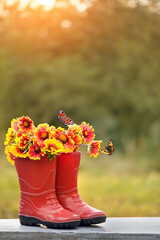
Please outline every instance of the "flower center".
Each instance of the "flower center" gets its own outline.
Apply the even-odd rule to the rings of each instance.
[[[48,133],[47,132],[43,132],[41,135],[41,137],[43,140],[48,138]]]
[[[26,145],[27,144],[27,140],[25,140],[27,139],[23,140],[23,144]]]
[[[28,128],[30,125],[31,124],[27,121],[24,121],[23,123],[24,127]]]
[[[59,136],[59,140],[63,143],[66,143],[68,141],[68,137],[67,139],[66,135],[62,134]]]
[[[84,131],[83,134],[86,138],[88,136],[88,132],[86,131]]]
[[[40,152],[40,148],[36,146],[35,148],[35,152],[38,153]]]

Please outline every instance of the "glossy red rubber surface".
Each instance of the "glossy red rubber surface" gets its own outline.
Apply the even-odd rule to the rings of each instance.
[[[53,161],[49,161],[48,157],[45,156],[40,159],[35,161],[28,158],[25,159],[21,158],[15,158],[15,164],[19,180],[21,197],[20,198],[20,203],[19,216],[23,216],[36,218],[46,222],[51,222],[58,223],[75,221],[79,220],[79,216],[63,208],[57,199],[55,192],[55,187],[56,165],[56,159],[53,159]]]
[[[79,215],[81,219],[88,219],[105,216],[105,214],[101,211],[94,208],[86,204],[80,197],[78,193],[77,182],[77,180],[79,168],[81,153],[79,152],[72,152],[74,153],[61,154],[61,155],[57,157],[57,164],[56,185],[56,191],[57,197],[60,203],[61,203],[63,207],[74,212],[78,215]]]

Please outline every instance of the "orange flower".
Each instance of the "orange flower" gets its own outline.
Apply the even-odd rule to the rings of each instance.
[[[44,145],[44,141],[50,138],[50,132],[49,125],[45,123],[43,124],[39,124],[35,130],[34,133],[35,139],[39,145],[43,147]]]
[[[28,154],[30,159],[36,160],[40,160],[42,155],[43,157],[45,155],[44,151],[40,147],[36,141],[34,141],[34,144],[29,146],[29,150]]]
[[[79,147],[82,142],[82,137],[79,135],[75,135],[73,138],[73,139],[75,143],[74,147],[74,151],[78,151]]]
[[[94,141],[88,146],[88,150],[90,154],[90,157],[94,157],[95,158],[99,155],[100,145],[100,143],[103,141]]]
[[[75,124],[74,125],[70,125],[68,130],[67,132],[68,136],[70,136],[73,140],[75,144],[74,145],[74,151],[78,151],[79,147],[79,146],[82,142],[82,132],[80,126],[79,126]]]
[[[19,123],[18,125],[22,131],[30,131],[34,129],[34,125],[32,120],[27,116],[26,117],[22,116],[22,117],[18,119]]]
[[[93,141],[95,136],[94,133],[94,128],[85,122],[82,122],[80,126],[81,128],[83,138],[83,142],[87,144],[89,144]]]
[[[75,124],[74,125],[70,125],[67,134],[68,132],[68,134],[74,141],[76,145],[80,145],[82,142],[82,132],[80,126],[79,126]]]
[[[65,150],[65,153],[73,152],[74,151],[74,147],[75,143],[73,139],[64,131],[66,130],[62,128],[58,128],[56,132],[57,136],[56,135],[57,140],[58,140],[62,143]]]

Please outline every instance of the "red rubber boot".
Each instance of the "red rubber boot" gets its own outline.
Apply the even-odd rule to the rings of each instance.
[[[19,179],[21,196],[20,199],[20,206],[19,213],[20,223],[23,225],[38,225],[42,224],[50,228],[70,228],[78,226],[80,222],[80,219],[78,215],[63,208],[58,201],[55,192],[55,187],[56,165],[56,159],[53,159],[53,161],[49,161],[48,157],[45,156],[40,159],[35,161],[28,158],[22,159],[24,158],[15,158],[15,164],[16,168]]]
[[[57,198],[64,208],[76,213],[76,214],[80,216],[81,220],[80,226],[81,225],[87,225],[100,223],[105,222],[106,218],[105,214],[101,211],[91,207],[81,200],[78,193],[77,182],[78,173],[81,153],[79,152],[74,152],[72,153],[62,154],[57,157],[57,165],[56,186],[56,190]]]

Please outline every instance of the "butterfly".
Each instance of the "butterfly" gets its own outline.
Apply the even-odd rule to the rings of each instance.
[[[105,148],[100,150],[99,153],[102,153],[110,155],[112,154],[114,150],[113,141],[114,140],[110,139],[107,146],[105,146]]]
[[[59,109],[58,119],[65,125],[73,125],[74,123],[65,113],[64,111],[60,110]]]

